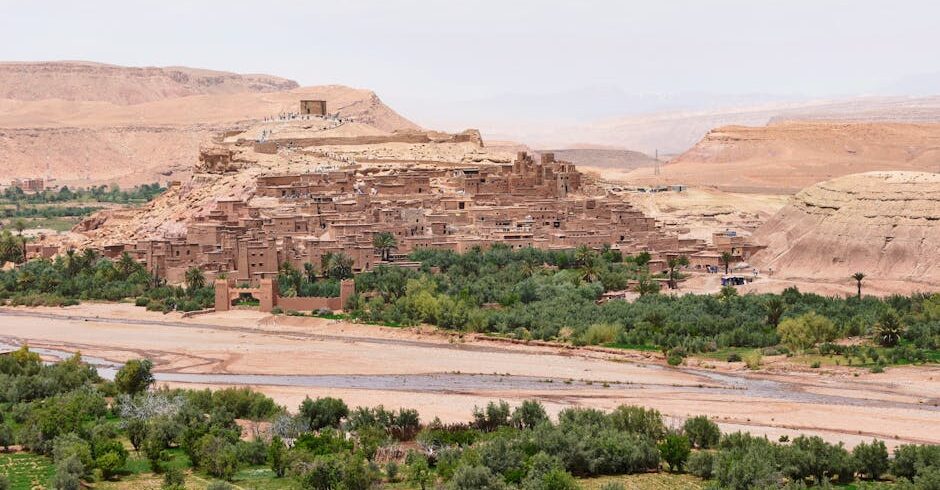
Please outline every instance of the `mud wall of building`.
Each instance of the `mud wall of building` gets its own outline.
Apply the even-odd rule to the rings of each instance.
[[[343,308],[339,297],[279,297],[276,305],[285,311],[291,310],[300,311],[310,311],[324,308],[332,310],[339,310]]]

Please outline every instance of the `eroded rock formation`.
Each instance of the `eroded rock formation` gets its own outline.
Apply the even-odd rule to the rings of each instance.
[[[765,269],[770,268],[787,277],[843,281],[856,272],[862,272],[871,278],[918,281],[940,285],[940,263],[936,259],[940,250],[940,174],[896,171],[877,171],[840,177],[808,187],[794,196],[789,204],[756,231],[754,239],[767,245],[766,249],[755,256],[752,262]]]

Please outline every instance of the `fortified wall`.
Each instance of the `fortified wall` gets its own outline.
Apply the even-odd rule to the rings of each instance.
[[[223,278],[214,280],[215,298],[215,311],[229,311],[239,299],[249,297],[259,301],[259,312],[271,312],[276,306],[285,311],[313,311],[325,309],[336,311],[344,309],[348,301],[355,293],[355,282],[349,278],[340,282],[340,297],[281,297],[279,293],[276,280],[270,279],[263,279],[255,286],[246,285],[238,286],[233,278]]]

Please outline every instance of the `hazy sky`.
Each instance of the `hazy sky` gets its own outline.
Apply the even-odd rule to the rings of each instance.
[[[575,1],[276,1],[72,1],[2,1],[0,20],[0,60],[82,59],[128,65],[183,65],[241,72],[269,73],[294,79],[304,85],[338,83],[370,88],[406,115],[432,110],[443,111],[455,102],[525,93],[545,94],[603,87],[631,94],[666,94],[689,93],[827,96],[885,92],[905,78],[940,72],[940,6],[934,1],[719,0]]]

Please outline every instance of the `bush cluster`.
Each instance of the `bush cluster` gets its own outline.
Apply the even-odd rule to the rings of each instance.
[[[30,451],[49,456],[56,465],[50,487],[77,489],[87,482],[125,477],[129,454],[122,441],[129,441],[135,452],[148,460],[150,471],[162,474],[165,489],[186,488],[185,464],[206,477],[229,481],[243,468],[268,467],[276,478],[291,478],[295,487],[368,489],[380,482],[402,482],[413,488],[577,489],[577,477],[658,471],[689,472],[724,488],[738,489],[824,486],[893,477],[899,489],[934,488],[940,474],[940,446],[901,445],[891,453],[880,440],[860,444],[851,450],[815,437],[800,436],[783,443],[743,433],[722,434],[714,422],[703,416],[688,418],[680,428],[668,428],[658,411],[634,406],[621,406],[609,412],[586,408],[563,409],[553,422],[539,402],[528,400],[514,407],[502,400],[474,408],[472,420],[464,424],[422,423],[416,410],[357,407],[350,409],[343,400],[329,397],[304,400],[293,415],[265,396],[246,388],[215,390],[152,389],[151,362],[137,359],[120,368],[114,383],[103,380],[77,356],[53,365],[44,365],[37,355],[24,348],[0,359],[0,443],[1,448],[18,442]],[[246,441],[236,419],[270,421],[270,430]],[[213,481],[210,488],[232,488],[222,481]],[[187,456],[181,460],[172,455],[181,452]]]

